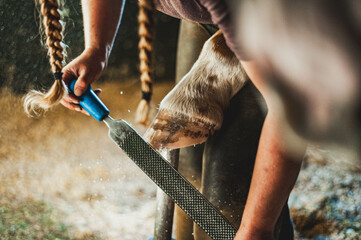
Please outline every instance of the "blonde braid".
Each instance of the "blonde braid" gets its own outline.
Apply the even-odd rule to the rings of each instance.
[[[153,31],[153,24],[154,26],[153,16],[155,9],[154,5],[153,0],[138,0],[139,12],[138,19],[139,25],[139,29],[138,33],[140,38],[138,46],[139,50],[140,67],[141,77],[140,75],[142,94],[142,98],[138,106],[136,113],[136,121],[141,124],[148,125],[149,121],[148,118],[150,105],[149,107],[150,98],[151,100],[152,89],[151,66],[152,44],[154,36]]]
[[[38,115],[47,110],[60,101],[64,94],[65,88],[61,75],[64,56],[64,49],[62,41],[63,37],[62,32],[63,28],[60,21],[61,15],[59,11],[59,5],[58,0],[40,0],[44,29],[46,37],[46,44],[48,48],[48,52],[51,68],[55,78],[54,83],[49,90],[45,93],[38,91],[32,90],[25,96],[24,103],[25,112],[30,116],[34,115]]]

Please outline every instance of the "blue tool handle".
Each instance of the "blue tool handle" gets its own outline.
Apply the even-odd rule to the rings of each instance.
[[[105,117],[109,115],[109,111],[102,101],[99,98],[94,92],[91,87],[90,85],[87,90],[82,96],[78,97],[80,102],[79,104],[92,116],[98,121],[102,121]],[[69,88],[69,89],[73,94],[76,81],[77,80],[74,80],[70,83]]]

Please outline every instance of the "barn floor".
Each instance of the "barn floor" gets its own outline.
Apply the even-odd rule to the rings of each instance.
[[[60,106],[47,113],[45,117],[37,119],[27,118],[23,112],[20,98],[2,90],[0,99],[0,239],[23,239],[24,235],[31,239],[99,239],[144,240],[150,237],[153,231],[156,187],[108,138],[106,126],[88,117],[78,113],[69,111]],[[298,239],[361,239],[361,177],[360,170],[349,164],[335,164],[329,152],[312,147],[309,151],[297,184],[290,198],[291,209],[297,231]],[[131,123],[133,122],[133,113],[140,97],[137,80],[130,80],[124,83],[110,82],[99,85],[103,90],[102,98],[114,118],[122,118]],[[172,87],[167,82],[155,85],[154,107]],[[132,124],[141,133],[145,131],[144,127]]]

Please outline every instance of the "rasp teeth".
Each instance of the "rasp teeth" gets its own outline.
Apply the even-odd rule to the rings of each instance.
[[[177,170],[154,149],[133,129],[123,120],[107,123],[110,129],[110,135],[113,140],[141,169],[144,172],[182,209],[202,229],[214,240],[230,240],[234,238],[237,230],[198,190],[194,188],[192,184],[187,181]]]

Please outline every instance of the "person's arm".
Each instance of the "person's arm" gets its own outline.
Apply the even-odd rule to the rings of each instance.
[[[235,240],[264,240],[273,239],[273,232],[277,221],[297,178],[303,157],[301,153],[294,156],[294,152],[290,152],[284,141],[284,135],[281,131],[283,126],[279,106],[275,103],[268,85],[260,71],[260,67],[253,61],[245,61],[250,59],[246,50],[240,44],[236,37],[237,15],[232,18],[230,9],[239,9],[239,5],[242,1],[231,0],[223,1],[213,1],[201,0],[201,2],[211,14],[213,22],[218,25],[224,34],[227,44],[240,60],[246,72],[254,84],[265,98],[268,108],[268,113],[263,126],[250,188],[240,228],[237,233]],[[299,152],[305,149],[305,146],[299,146]]]
[[[281,132],[282,130],[282,123],[277,106],[274,104],[267,86],[263,81],[263,78],[258,70],[257,65],[252,62],[242,62],[243,66],[255,85],[264,96],[268,106],[268,113],[264,123],[260,139],[251,185],[240,228],[236,236],[235,240],[256,240],[260,239],[264,240],[273,239],[273,233],[275,225],[283,207],[287,200],[297,178],[300,168],[303,156],[299,155],[295,156],[293,152],[291,153],[286,149]]]
[[[84,23],[85,49],[80,56],[75,59],[66,66],[63,71],[64,72],[63,79],[66,84],[67,84],[76,77],[78,79],[75,85],[75,95],[80,96],[85,92],[89,84],[90,84],[97,80],[104,71],[111,51],[121,18],[125,0],[105,0],[101,1],[95,0],[82,0],[83,19]],[[85,112],[78,104],[78,101],[75,96],[67,95],[60,101],[64,106],[70,109]]]
[[[121,0],[107,0],[103,1],[89,0],[82,0],[82,8],[84,25],[85,45],[85,49],[98,49],[106,53],[108,57],[112,48],[116,33],[118,29],[120,22],[123,10],[124,2],[126,1]]]

